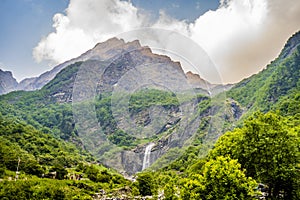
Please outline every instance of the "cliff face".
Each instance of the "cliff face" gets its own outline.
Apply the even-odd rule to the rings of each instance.
[[[15,90],[18,84],[16,80],[13,76],[11,72],[9,71],[4,71],[0,69],[0,95],[3,94],[5,94]]]
[[[199,88],[206,89],[206,90],[212,86],[209,82],[203,79],[197,74],[195,74],[190,71],[189,70],[186,74],[187,79],[189,83],[190,84],[195,88]]]
[[[78,123],[78,134],[82,137],[87,149],[94,153],[99,159],[104,164],[131,175],[142,170],[144,155],[147,144],[139,144],[137,148],[130,150],[124,150],[116,153],[108,154],[101,148],[106,145],[98,145],[102,142],[107,142],[101,138],[90,139],[89,134],[96,130],[98,125],[92,118],[84,116],[84,113],[91,113],[94,108],[89,109],[83,105],[81,107],[80,102],[85,102],[91,93],[97,96],[111,94],[110,108],[113,113],[113,117],[117,123],[117,128],[139,139],[155,137],[160,138],[162,134],[178,125],[181,120],[181,115],[186,114],[193,105],[188,105],[183,102],[174,103],[167,102],[164,104],[157,102],[150,106],[141,106],[147,104],[142,102],[137,104],[138,108],[129,105],[131,101],[130,97],[140,91],[147,96],[150,92],[155,89],[163,92],[150,96],[154,98],[161,97],[168,92],[174,93],[169,98],[177,93],[190,92],[192,86],[188,84],[185,74],[178,62],[173,62],[169,57],[153,54],[150,48],[141,46],[135,41],[123,46],[128,47],[119,52],[118,48],[110,51],[109,59],[105,61],[97,59],[96,54],[91,51],[94,55],[93,60],[84,61],[76,72],[77,76],[75,84],[69,81],[68,85],[73,85],[73,93],[69,92],[70,98],[77,105],[75,113]],[[163,143],[167,146],[160,146],[164,149],[158,151],[157,146],[150,159],[150,164],[167,152],[171,148],[176,147],[186,139],[179,135],[183,132],[181,130],[174,136],[165,138]],[[53,90],[50,88],[55,86],[55,79],[62,77],[64,73],[71,70],[71,65],[59,73],[53,81],[46,85],[43,89]],[[65,93],[52,93],[54,98],[59,97],[55,102],[61,102],[69,91],[65,91]],[[103,131],[108,135],[113,136],[116,127],[111,124]],[[110,144],[111,152],[118,148]],[[193,132],[186,131],[186,138]],[[71,72],[68,80],[72,80]],[[143,99],[143,95],[139,95],[139,99]],[[182,101],[186,101],[186,97],[182,97]],[[60,88],[70,88],[66,85]],[[98,51],[96,46],[95,52]]]
[[[24,79],[17,85],[16,90],[22,90],[29,91],[33,90],[40,89],[45,85],[51,81],[61,70],[74,63],[89,60],[100,60],[98,61],[110,60],[123,53],[124,52],[131,52],[130,55],[136,58],[140,56],[139,63],[156,60],[159,62],[165,61],[171,62],[170,58],[166,56],[159,55],[153,54],[150,48],[141,46],[138,40],[135,40],[131,42],[124,42],[124,40],[115,38],[112,38],[104,42],[96,44],[95,47],[89,50],[78,57],[65,62],[56,66],[51,70],[44,73],[37,77],[29,78]],[[213,85],[201,78],[199,75],[189,72],[185,75],[189,81],[191,86],[205,90],[212,87]],[[178,69],[182,71],[182,69],[179,63],[176,63]],[[140,49],[140,51],[135,51],[136,49]]]
[[[94,48],[83,54],[79,57],[62,64],[36,78],[26,79],[21,82],[18,87],[19,90],[33,90],[43,86],[45,84],[44,89],[50,90],[51,99],[58,102],[71,102],[74,85],[81,86],[95,87],[96,94],[112,92],[116,86],[121,83],[124,86],[149,84],[146,80],[155,79],[159,81],[162,86],[171,85],[165,81],[170,77],[174,78],[172,84],[177,84],[180,89],[182,80],[186,82],[189,79],[185,75],[180,63],[172,61],[169,57],[152,53],[151,48],[141,46],[138,41],[134,41],[126,43],[122,40],[113,38],[105,42],[97,44]],[[78,88],[83,93],[90,91],[86,88]],[[194,88],[194,85],[189,84],[189,89]],[[203,88],[204,91],[206,89],[202,83]],[[56,85],[60,85],[59,89]],[[138,83],[133,83],[134,80]]]
[[[17,90],[22,90],[29,91],[33,90],[40,89],[54,78],[60,71],[68,66],[77,62],[85,61],[89,59],[98,60],[106,60],[110,59],[124,51],[129,51],[132,49],[139,48],[140,46],[139,42],[137,41],[126,43],[121,39],[113,38],[98,44],[92,49],[84,53],[78,57],[65,62],[56,66],[51,70],[44,73],[37,77],[29,78],[23,80],[18,84]]]

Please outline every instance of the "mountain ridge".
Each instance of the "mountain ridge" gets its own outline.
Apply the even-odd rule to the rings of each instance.
[[[14,77],[13,76],[12,72],[8,71],[4,71],[0,69],[0,95],[3,94],[10,93],[8,92],[14,91],[18,84],[18,83]]]
[[[170,61],[172,60],[168,56],[160,55],[152,53],[151,49],[146,46],[142,46],[138,40],[134,40],[130,42],[126,42],[122,39],[115,38],[111,38],[104,42],[98,43],[91,49],[77,57],[67,61],[54,67],[53,69],[46,72],[37,77],[27,78],[21,81],[18,85],[17,90],[22,90],[29,91],[33,90],[40,89],[54,78],[57,73],[69,65],[78,62],[85,61],[89,59],[98,60],[108,60],[112,59],[122,53],[132,51],[136,49],[142,49],[142,53],[146,56],[150,56],[154,58],[164,58]]]

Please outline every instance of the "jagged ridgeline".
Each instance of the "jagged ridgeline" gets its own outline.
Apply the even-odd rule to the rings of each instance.
[[[79,147],[88,150],[102,163],[123,172],[132,174],[142,170],[147,145],[153,143],[148,161],[150,165],[160,158],[160,162],[157,166],[165,165],[179,156],[186,146],[192,144],[201,123],[203,130],[209,126],[212,105],[212,101],[209,95],[214,87],[221,87],[217,85],[212,85],[191,72],[185,74],[178,62],[173,62],[169,57],[153,54],[149,48],[140,46],[138,40],[128,43],[114,38],[98,45],[81,56],[65,63],[75,63],[60,65],[46,74],[54,74],[57,68],[63,68],[56,76],[40,89],[33,91],[16,91],[0,97],[2,115],[16,118],[23,121],[44,132],[54,136],[74,143]],[[219,127],[215,127],[214,135],[205,138],[213,142],[221,133],[224,115],[219,115],[215,122]],[[223,113],[223,102],[216,101],[213,113]],[[45,75],[41,75],[38,80],[46,83]]]

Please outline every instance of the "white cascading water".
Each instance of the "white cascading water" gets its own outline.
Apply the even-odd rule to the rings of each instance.
[[[143,159],[143,163],[142,170],[143,170],[149,167],[150,166],[150,162],[151,150],[154,145],[156,144],[153,143],[151,143],[147,145],[145,151],[144,157]]]

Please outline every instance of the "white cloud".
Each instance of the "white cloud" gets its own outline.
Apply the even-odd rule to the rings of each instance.
[[[200,44],[208,53],[218,68],[225,82],[234,82],[238,81],[242,78],[255,73],[267,64],[271,60],[275,58],[289,36],[300,29],[300,2],[295,0],[287,2],[276,0],[222,0],[219,8],[215,11],[210,11],[199,17],[195,22],[190,25],[191,38]]]
[[[208,11],[193,22],[189,24],[185,21],[180,21],[167,15],[161,10],[159,20],[152,22],[147,15],[141,13],[130,1],[112,0],[71,0],[65,15],[61,14],[57,14],[53,17],[55,32],[51,33],[46,37],[42,39],[32,53],[37,61],[46,60],[50,60],[59,63],[79,55],[85,51],[93,47],[96,43],[117,35],[121,33],[143,27],[153,27],[176,31],[189,37],[203,47],[215,63],[225,82],[235,82],[258,71],[276,57],[287,39],[291,35],[296,31],[300,29],[300,0],[294,0],[285,1],[279,0],[221,0],[219,8],[215,11]]]
[[[114,36],[119,33],[137,28],[147,23],[146,17],[139,13],[137,9],[130,2],[115,0],[71,0],[69,5],[66,11],[66,15],[61,14],[57,14],[53,17],[55,32],[51,33],[40,41],[38,45],[34,48],[33,53],[34,58],[38,61],[45,60],[56,61],[54,62],[59,63],[78,56],[85,51],[94,46],[97,42],[102,41]]]

